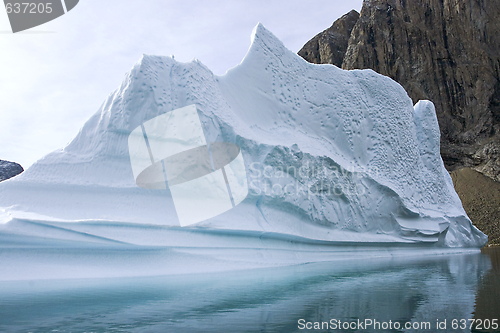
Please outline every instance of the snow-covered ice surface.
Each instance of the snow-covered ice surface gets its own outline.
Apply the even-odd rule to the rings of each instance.
[[[478,248],[485,245],[487,237],[474,227],[464,211],[439,154],[439,130],[433,103],[422,100],[414,106],[404,89],[396,82],[371,70],[344,71],[334,66],[310,64],[289,50],[260,24],[254,30],[251,46],[242,63],[222,76],[216,76],[200,62],[180,63],[169,57],[144,55],[127,75],[119,89],[109,96],[95,115],[91,117],[69,145],[44,157],[19,176],[0,184],[0,280],[42,278],[127,276],[177,274],[275,266],[358,257],[374,257],[458,251],[463,248]],[[136,186],[128,149],[128,134],[143,123],[167,112],[195,104],[208,142],[230,142],[240,146],[245,163],[249,192],[245,200],[229,211],[188,227],[180,227],[169,190],[149,190]]]

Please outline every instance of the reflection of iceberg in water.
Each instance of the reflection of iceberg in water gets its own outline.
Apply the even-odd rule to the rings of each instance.
[[[118,322],[129,331],[141,330],[175,332],[299,332],[297,322],[301,317],[308,321],[351,320],[372,318],[379,321],[430,322],[434,326],[437,319],[450,321],[455,318],[472,319],[475,296],[483,276],[491,267],[489,258],[480,253],[424,258],[357,260],[230,273],[131,279],[80,280],[51,282],[49,281],[0,283],[0,305],[4,305],[4,320],[0,325],[0,330],[13,326],[28,332],[32,327],[55,329],[98,331],[107,329]]]

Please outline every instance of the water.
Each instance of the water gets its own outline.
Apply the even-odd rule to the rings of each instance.
[[[275,269],[266,269],[232,273],[166,277],[119,279],[0,282],[0,332],[329,332],[471,332],[469,328],[461,329],[460,319],[500,319],[500,248],[490,248],[478,253],[403,259],[358,260],[304,265]],[[350,330],[334,329],[315,330],[299,329],[300,318],[304,326],[319,322],[337,323],[373,320],[379,321],[380,330],[365,326]],[[388,322],[423,326],[429,322],[432,329],[382,329]],[[436,329],[439,322],[442,329]],[[453,322],[459,327],[453,329]]]

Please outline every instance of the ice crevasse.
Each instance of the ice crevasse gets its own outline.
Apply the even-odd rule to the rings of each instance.
[[[139,249],[169,250],[169,255],[157,255],[170,260],[181,254],[194,258],[202,256],[225,262],[268,263],[278,264],[330,259],[340,253],[366,252],[381,253],[398,247],[412,252],[421,249],[479,248],[485,245],[487,237],[472,225],[463,208],[440,156],[440,134],[433,103],[421,100],[414,106],[404,89],[396,82],[371,70],[346,71],[331,65],[310,64],[286,48],[274,35],[259,24],[254,30],[250,48],[242,63],[221,76],[216,76],[200,62],[179,63],[171,57],[144,55],[126,76],[119,88],[112,93],[67,146],[44,157],[19,176],[0,184],[0,247],[7,249],[39,247],[81,248],[124,249],[136,255]],[[198,135],[198,145],[224,143],[239,148],[241,166],[245,176],[245,195],[222,212],[183,227],[173,188],[140,188],[131,160],[130,135],[158,117],[183,108],[191,108],[198,116],[203,135]],[[183,265],[170,262],[164,266],[172,270]],[[13,262],[18,259],[4,255],[4,261]],[[192,211],[205,209],[193,204]]]

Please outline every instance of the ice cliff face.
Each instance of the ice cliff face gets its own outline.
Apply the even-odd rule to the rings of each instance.
[[[347,242],[378,244],[408,244],[444,247],[482,247],[487,237],[474,227],[464,211],[439,154],[440,135],[433,103],[421,100],[415,107],[403,88],[393,80],[369,70],[344,71],[334,66],[310,64],[284,47],[280,41],[260,24],[253,34],[251,47],[241,64],[218,77],[198,61],[179,63],[172,58],[145,55],[126,76],[120,88],[109,97],[68,146],[43,158],[21,175],[0,185],[0,205],[5,211],[0,233],[11,235],[97,242],[108,241],[142,245],[198,246],[192,239],[172,236],[179,233],[225,233],[252,238],[266,234],[277,238],[336,244]],[[128,138],[131,132],[145,122],[173,110],[195,104],[208,142],[229,142],[239,146],[244,158],[249,194],[238,206],[224,213],[189,227],[181,228],[168,190],[148,190],[136,186],[129,155]],[[225,238],[219,244],[230,242]]]

